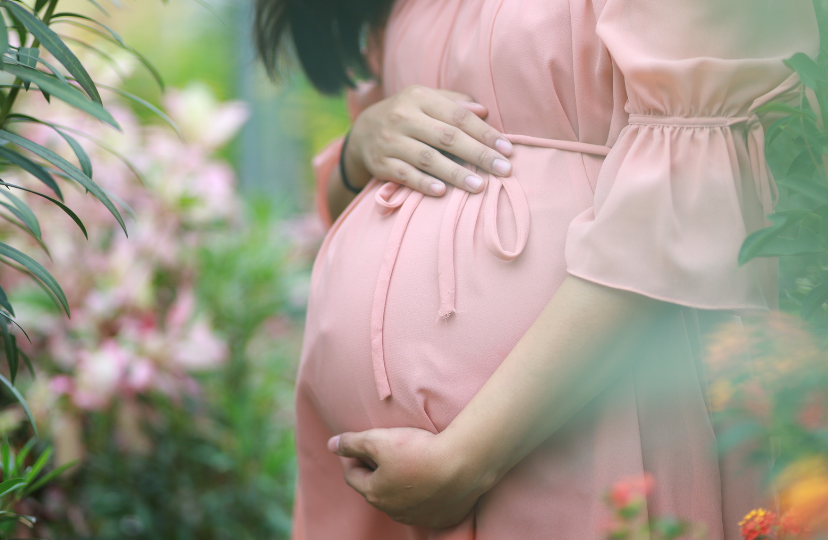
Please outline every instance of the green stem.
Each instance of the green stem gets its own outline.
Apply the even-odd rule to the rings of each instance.
[[[16,78],[14,84],[15,88],[11,89],[0,112],[0,126],[4,127],[9,114],[19,95],[20,88],[16,88],[24,83],[20,78]],[[42,20],[47,26],[55,12],[59,0],[51,0],[42,18]],[[36,48],[40,46],[40,42],[36,39],[32,43],[32,48]]]

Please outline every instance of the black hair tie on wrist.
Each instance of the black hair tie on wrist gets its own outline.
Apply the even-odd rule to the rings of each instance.
[[[339,162],[339,170],[343,185],[345,186],[347,190],[355,194],[359,194],[362,190],[354,186],[348,179],[345,168],[345,155],[346,147],[351,133],[350,129],[343,140]]]

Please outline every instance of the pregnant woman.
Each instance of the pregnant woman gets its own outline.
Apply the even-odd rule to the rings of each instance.
[[[296,398],[298,477],[294,538],[300,540],[476,539],[481,540],[599,539],[607,517],[601,495],[618,478],[651,472],[658,486],[647,507],[651,514],[669,513],[706,524],[710,539],[736,539],[736,523],[761,498],[755,477],[738,462],[717,458],[706,396],[703,331],[713,322],[743,311],[774,309],[775,269],[768,259],[737,266],[737,254],[746,234],[763,226],[774,204],[774,186],[765,165],[763,127],[755,111],[763,102],[798,96],[798,82],[782,61],[798,52],[815,55],[819,37],[810,0],[256,0],[259,49],[270,67],[288,34],[311,81],[322,91],[338,91],[361,62],[373,66],[376,83],[350,95],[359,112],[348,137],[330,147],[317,161],[323,208],[336,217],[315,263]]]

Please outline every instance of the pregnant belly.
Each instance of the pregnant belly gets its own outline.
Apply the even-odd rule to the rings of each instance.
[[[459,210],[452,189],[442,198],[425,197],[419,202],[401,234],[408,208],[378,208],[374,197],[383,184],[372,184],[330,234],[316,259],[297,391],[311,395],[320,416],[333,433],[377,427],[411,426],[434,431],[444,429],[493,373],[541,311],[565,277],[564,244],[569,222],[591,204],[592,195],[581,154],[547,149],[517,147],[512,159],[519,190],[525,195],[531,225],[522,251],[521,212],[513,186],[510,194],[489,188],[484,194],[470,195]],[[521,251],[515,259],[508,262],[493,249],[492,233],[506,251]],[[447,298],[454,300],[447,310]]]

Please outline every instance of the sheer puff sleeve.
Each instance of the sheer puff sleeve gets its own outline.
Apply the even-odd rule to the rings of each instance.
[[[762,103],[795,92],[798,82],[782,61],[800,51],[814,56],[820,44],[811,0],[607,0],[598,22],[598,33],[625,79],[630,119],[603,165],[597,182],[593,207],[571,222],[565,254],[570,275],[678,304],[706,309],[767,309],[776,306],[776,262],[760,258],[740,267],[736,261],[740,247],[748,233],[765,225],[765,216],[773,210],[774,186],[764,160],[764,129],[753,111]]]

